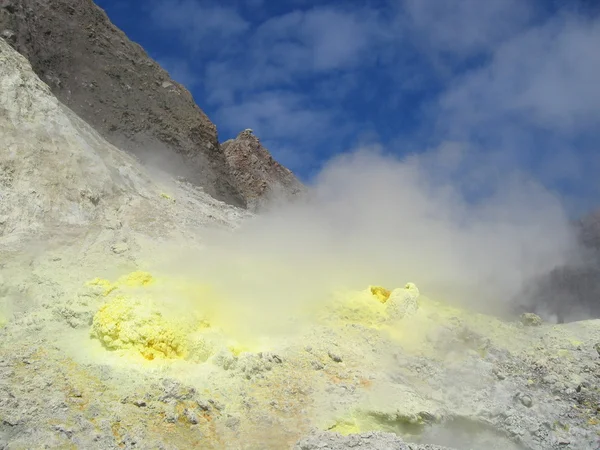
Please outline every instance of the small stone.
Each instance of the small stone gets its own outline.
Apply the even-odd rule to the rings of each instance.
[[[198,424],[198,419],[195,413],[191,410],[186,408],[184,411],[184,415],[190,424],[194,425]]]
[[[240,419],[232,416],[233,417],[229,417],[225,422],[225,426],[235,431],[236,430],[239,428],[240,423]]]
[[[168,423],[175,423],[178,421],[179,417],[179,415],[173,410],[171,410],[166,412],[164,421]]]
[[[82,397],[82,393],[78,390],[77,389],[73,389],[71,392],[71,396],[73,397],[80,398]]]
[[[317,360],[313,360],[312,362],[311,360],[311,366],[316,370],[321,370],[325,367],[324,366],[321,362]]]
[[[492,371],[495,376],[496,376],[498,380],[505,380],[506,378],[506,376],[504,372],[503,372],[499,369],[496,368]]]
[[[335,362],[339,363],[342,362],[342,358],[337,354],[330,351],[329,353],[328,351],[328,356]]]
[[[55,431],[57,431],[64,434],[69,438],[73,435],[73,430],[69,428],[65,427],[67,426],[63,424],[59,424],[54,426]]]
[[[15,32],[9,29],[4,29],[0,34],[0,36],[6,40],[14,43],[16,40],[16,36]]]
[[[216,409],[220,411],[225,407],[218,402],[212,399],[209,399],[208,402]]]
[[[529,408],[532,406],[533,402],[532,398],[530,396],[526,395],[520,395],[519,397],[520,403],[528,408]]]
[[[136,406],[139,407],[144,407],[148,404],[143,400],[136,400],[132,403]]]
[[[197,400],[196,402],[199,409],[203,410],[204,411],[210,411],[211,407],[209,403],[205,400]]]
[[[542,321],[541,317],[536,314],[532,313],[525,313],[520,316],[520,322],[525,326],[538,326],[542,325],[543,321]]]
[[[599,356],[600,356],[600,343],[596,343],[593,348],[595,349]]]
[[[129,246],[125,243],[117,243],[112,246],[111,249],[115,254],[120,254],[124,253],[129,250]]]

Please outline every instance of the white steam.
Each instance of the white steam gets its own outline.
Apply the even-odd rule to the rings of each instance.
[[[319,176],[308,197],[293,204],[281,205],[249,221],[233,234],[212,236],[203,253],[181,258],[184,273],[214,285],[223,295],[224,309],[236,327],[253,333],[290,332],[290,316],[297,320],[319,307],[336,288],[363,289],[374,283],[390,288],[401,287],[407,282],[415,282],[426,296],[497,313],[505,312],[514,297],[528,280],[563,263],[574,242],[567,218],[557,198],[534,182],[517,173],[486,177],[487,166],[464,168],[460,155],[449,159],[447,151],[429,153],[425,156],[400,160],[384,155],[377,149],[363,149],[332,160]]]

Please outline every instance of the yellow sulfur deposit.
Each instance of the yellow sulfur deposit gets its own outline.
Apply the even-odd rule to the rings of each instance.
[[[391,291],[379,286],[370,286],[370,290],[372,295],[378,299],[381,303],[385,303],[389,298],[391,294]]]
[[[171,198],[173,197],[166,193],[161,193],[160,196],[164,199],[174,202],[175,202],[175,199]]]
[[[117,284],[129,287],[142,287],[150,285],[154,282],[154,277],[150,273],[142,271],[136,271],[122,277],[118,280]]]
[[[87,286],[98,286],[103,288],[103,295],[107,296],[122,286],[131,287],[142,287],[150,285],[154,282],[154,278],[150,273],[142,271],[136,271],[120,278],[116,283],[112,283],[108,280],[97,277],[91,280],[86,283]]]
[[[329,431],[335,432],[346,436],[353,434],[357,434],[361,432],[360,426],[357,423],[355,419],[351,418],[344,418],[346,419],[341,419],[336,422],[332,427],[328,428],[328,432]]]
[[[94,315],[91,330],[91,337],[96,338],[109,350],[118,350],[141,355],[147,360],[162,359],[181,359],[190,357],[194,360],[204,362],[215,350],[215,333],[219,333],[218,328],[214,328],[209,320],[214,293],[209,286],[191,283],[175,279],[161,279],[159,284],[153,275],[144,271],[135,271],[120,277],[115,283],[97,277],[85,284],[104,287],[104,295],[109,298]],[[210,343],[204,338],[211,335]]]
[[[168,321],[154,308],[150,300],[133,298],[118,295],[103,305],[95,315],[93,319],[91,335],[99,339],[108,349],[117,350],[135,349],[146,359],[151,360],[158,358],[184,358],[187,352],[185,335],[180,331],[179,324]]]

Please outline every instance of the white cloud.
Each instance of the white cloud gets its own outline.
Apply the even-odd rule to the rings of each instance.
[[[273,17],[262,23],[248,39],[246,45],[238,48],[238,52],[218,61],[211,62],[207,69],[206,90],[211,93],[211,101],[231,101],[235,93],[270,87],[283,87],[293,85],[301,79],[335,71],[350,70],[365,63],[375,56],[374,49],[385,42],[389,37],[383,30],[388,29],[383,24],[382,19],[374,10],[350,11],[328,7],[318,7],[305,11],[298,10],[279,16]]]
[[[600,53],[597,48],[600,41],[600,22],[585,22],[573,19],[565,21],[561,19],[529,31],[510,40],[496,50],[492,62],[487,66],[458,79],[441,100],[442,110],[455,126],[472,127],[517,115],[519,120],[535,126],[572,133],[586,128],[597,127],[600,123],[600,84],[597,80],[600,72]]]
[[[420,39],[418,45],[435,51],[448,52],[461,56],[465,56],[472,53],[486,51],[524,27],[533,15],[532,2],[517,0],[403,0],[402,6],[406,14],[407,25],[415,38]]]
[[[268,91],[251,97],[245,102],[223,106],[218,110],[217,115],[218,121],[230,129],[236,129],[240,131],[246,128],[252,128],[258,135],[267,134],[273,139],[283,138],[292,141],[300,138],[304,140],[308,137],[321,133],[331,127],[333,118],[330,112],[311,108],[304,103],[302,96],[294,93],[281,91]]]
[[[161,28],[178,32],[183,40],[194,50],[207,49],[208,45],[205,39],[212,40],[237,36],[249,29],[249,24],[235,9],[205,2],[200,2],[192,0],[161,0],[152,2],[150,12],[155,23]]]
[[[593,21],[579,17],[559,15],[549,21],[515,35],[493,49],[489,64],[456,77],[433,107],[432,114],[437,125],[436,135],[439,139],[450,138],[470,142],[495,165],[503,170],[518,167],[527,169],[549,186],[564,190],[571,211],[578,212],[592,205],[600,192],[600,185],[594,181],[600,168],[600,85],[597,80],[600,69],[600,54],[597,50],[600,39],[600,20]]]
[[[366,55],[367,51],[377,45],[385,35],[381,31],[381,20],[376,12],[369,10],[350,12],[329,7],[319,7],[306,11],[297,11],[268,20],[257,30],[256,38],[262,48],[268,48],[273,45],[272,58],[282,61],[284,65],[295,71],[303,69],[307,70],[322,71],[352,67],[360,62]]]

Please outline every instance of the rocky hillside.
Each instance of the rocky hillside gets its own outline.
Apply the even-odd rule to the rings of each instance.
[[[132,231],[154,234],[176,222],[213,222],[220,214],[217,210],[227,210],[223,204],[200,192],[183,204],[194,203],[196,207],[189,217],[180,216],[181,208],[173,209],[173,201],[186,195],[181,189],[191,190],[182,183],[154,180],[134,158],[106,142],[93,128],[55,98],[48,87],[31,71],[31,65],[0,38],[0,251],[4,244],[16,243],[35,236],[76,236],[99,226],[107,230],[116,244],[123,241],[123,234]]]
[[[0,0],[0,33],[14,48],[29,60],[36,74],[49,85],[56,97],[92,126],[109,142],[136,155],[143,162],[159,165],[201,187],[214,197],[237,206],[245,206],[246,202],[242,192],[251,192],[253,201],[255,190],[247,185],[243,176],[231,173],[218,139],[216,127],[194,101],[190,92],[176,82],[138,45],[129,40],[123,32],[113,25],[105,13],[90,0]]]
[[[248,205],[251,210],[258,210],[267,201],[280,197],[284,199],[292,199],[304,190],[303,186],[291,171],[274,160],[268,150],[263,147],[259,139],[253,134],[252,130],[248,129],[240,133],[236,138],[223,143],[222,148],[234,179]]]

